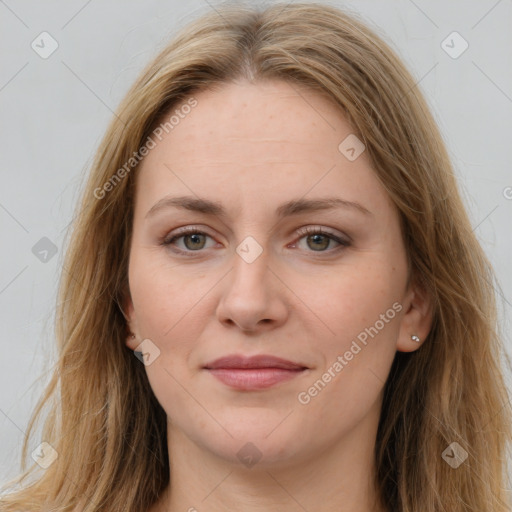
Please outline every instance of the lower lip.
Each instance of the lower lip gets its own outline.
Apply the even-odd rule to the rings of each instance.
[[[242,390],[256,390],[268,388],[282,382],[290,380],[297,376],[302,374],[304,370],[289,370],[277,368],[241,369],[224,369],[207,369],[211,374],[226,385]]]

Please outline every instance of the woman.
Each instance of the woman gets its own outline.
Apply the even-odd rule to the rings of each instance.
[[[31,467],[45,470],[22,488],[3,496],[0,510],[153,511],[290,510],[505,512],[511,506],[505,493],[507,452],[511,436],[509,402],[500,365],[501,342],[497,333],[492,270],[471,229],[440,134],[414,81],[392,50],[360,21],[330,6],[300,4],[272,6],[260,12],[248,7],[222,7],[185,28],[146,69],[124,99],[100,147],[79,206],[61,284],[57,330],[60,354],[57,368],[28,429],[47,404],[52,407]]]

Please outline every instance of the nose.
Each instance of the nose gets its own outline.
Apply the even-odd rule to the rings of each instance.
[[[267,254],[264,250],[261,255],[252,262],[247,261],[237,253],[233,253],[233,267],[224,281],[224,288],[216,312],[219,321],[229,327],[236,326],[242,331],[251,332],[265,331],[273,329],[285,323],[288,316],[288,306],[286,298],[286,287],[273,270],[269,267]]]

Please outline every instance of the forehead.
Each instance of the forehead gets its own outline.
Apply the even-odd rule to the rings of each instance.
[[[193,94],[196,104],[193,108],[180,110],[180,104],[175,105],[169,115],[180,114],[178,122],[160,140],[144,159],[138,173],[138,200],[148,209],[165,194],[174,193],[210,197],[222,201],[238,199],[246,202],[259,197],[267,201],[305,196],[309,189],[319,194],[342,190],[347,201],[361,192],[383,193],[364,151],[355,161],[350,161],[339,149],[340,143],[353,135],[353,129],[343,116],[342,110],[329,99],[315,91],[282,81],[227,83]]]
[[[337,146],[336,139],[344,133],[349,133],[353,130],[344,118],[341,108],[324,95],[303,86],[282,81],[265,81],[256,83],[242,82],[217,84],[214,88],[202,91],[195,95],[197,105],[185,123],[191,129],[186,137],[203,137],[203,143],[207,144],[214,141],[225,146],[231,141],[239,141],[270,142],[312,146],[320,143],[325,146],[333,142]],[[325,137],[327,130],[333,136],[332,140]]]

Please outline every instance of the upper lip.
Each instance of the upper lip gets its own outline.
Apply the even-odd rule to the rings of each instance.
[[[306,366],[294,362],[270,355],[257,355],[249,357],[238,355],[227,355],[229,356],[222,357],[206,364],[203,368],[210,369],[246,369],[269,368],[276,368],[290,370],[299,370],[307,368]]]

